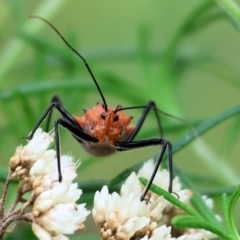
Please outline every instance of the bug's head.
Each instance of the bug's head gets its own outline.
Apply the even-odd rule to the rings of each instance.
[[[84,109],[84,117],[75,117],[76,121],[78,122],[85,132],[92,136],[93,136],[100,140],[107,136],[110,141],[118,141],[122,140],[132,131],[133,127],[129,126],[130,123],[133,117],[126,115],[120,108],[120,106],[115,107],[117,108],[108,107],[106,112],[104,105],[99,103],[94,108],[90,109]]]

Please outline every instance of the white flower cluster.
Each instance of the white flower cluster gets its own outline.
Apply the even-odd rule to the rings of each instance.
[[[150,191],[148,192],[144,201],[140,202],[140,197],[145,187],[141,185],[138,179],[139,176],[149,179],[154,167],[154,160],[150,160],[144,164],[137,174],[133,172],[125,181],[121,188],[120,194],[115,192],[111,194],[109,192],[107,186],[104,186],[101,191],[97,191],[94,198],[94,206],[92,213],[95,222],[100,228],[100,234],[102,239],[111,240],[126,240],[130,239],[153,240],[186,240],[209,239],[214,236],[214,235],[202,230],[189,229],[181,233],[177,238],[172,235],[171,231],[173,230],[170,223],[172,217],[183,213],[182,211],[167,201],[165,199]],[[188,204],[192,194],[190,190],[181,190],[181,184],[177,176],[173,181],[173,196],[179,195],[179,200],[187,204]],[[159,170],[155,176],[154,183],[167,191],[169,182],[169,172],[166,170]]]
[[[69,239],[62,234],[71,234],[75,231],[84,229],[83,223],[90,212],[85,209],[85,204],[81,204],[77,205],[75,202],[79,199],[82,193],[82,190],[78,189],[77,183],[72,182],[77,175],[76,172],[77,165],[70,156],[61,156],[61,172],[64,180],[59,184],[58,177],[56,153],[54,150],[47,150],[53,141],[52,137],[40,129],[37,129],[32,140],[29,141],[27,145],[18,147],[15,154],[10,161],[10,166],[12,177],[19,177],[22,181],[22,188],[26,191],[32,191],[32,212],[27,214],[28,219],[32,222],[32,228],[37,237],[42,240],[61,239]]]

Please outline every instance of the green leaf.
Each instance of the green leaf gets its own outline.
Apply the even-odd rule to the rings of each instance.
[[[207,195],[209,197],[218,197],[222,196],[223,193],[226,193],[226,195],[231,195],[236,188],[236,186],[230,186],[228,187],[223,187],[211,189],[204,189],[200,190],[200,193],[203,195]]]
[[[235,205],[240,196],[240,184],[232,194],[230,197],[229,201],[227,201],[227,197],[226,194],[223,194],[222,199],[223,211],[225,219],[228,229],[229,233],[235,238],[233,239],[240,239],[240,237],[234,223],[234,215],[233,217],[234,209]]]
[[[232,20],[234,24],[239,31],[240,28],[240,9],[238,5],[232,0],[215,0],[228,15]]]
[[[231,236],[227,235],[221,228],[219,228],[212,224],[208,222],[203,219],[195,218],[197,217],[187,216],[177,216],[172,219],[172,223],[175,227],[180,228],[195,228],[204,229],[216,234],[217,235],[222,238],[228,240],[232,240]]]
[[[53,90],[57,91],[62,90],[68,91],[73,90],[80,89],[84,92],[85,91],[90,91],[92,88],[92,82],[88,83],[88,81],[83,81],[67,79],[65,80],[60,80],[62,81],[56,80],[43,80],[35,82],[30,82],[17,85],[14,87],[1,92],[0,94],[0,98],[4,100],[10,99],[14,99],[15,97],[16,92],[20,93],[25,96],[30,96],[32,95],[45,93],[52,92]]]
[[[230,219],[229,220],[228,209],[228,205],[227,196],[228,195],[224,194],[222,196],[222,205],[224,220],[226,224],[228,232],[231,232]]]
[[[212,211],[206,204],[204,200],[203,200],[201,196],[195,189],[193,185],[189,179],[183,174],[181,172],[175,165],[174,168],[174,173],[179,177],[184,188],[191,189],[195,192],[191,198],[191,203],[197,212],[206,220],[214,225],[219,227],[223,229],[224,228],[222,225],[218,220],[215,215]]]
[[[199,215],[194,211],[186,205],[180,201],[175,197],[168,192],[154,184],[152,184],[150,188],[150,190],[160,196],[162,196],[167,200],[187,213],[193,216],[201,218],[200,217],[200,215]],[[147,185],[148,180],[142,177],[139,177],[139,181],[145,186]]]

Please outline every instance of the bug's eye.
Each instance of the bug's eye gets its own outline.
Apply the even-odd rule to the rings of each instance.
[[[113,120],[115,122],[119,120],[119,119],[118,115],[116,115]]]
[[[105,119],[105,113],[101,113],[101,117],[104,121]]]

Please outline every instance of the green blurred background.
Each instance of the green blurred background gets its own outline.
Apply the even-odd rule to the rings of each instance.
[[[230,108],[239,104],[240,74],[239,70],[240,42],[239,25],[230,20],[224,11],[213,1],[191,0],[155,1],[54,1],[6,0],[0,2],[0,108],[1,112],[0,119],[1,136],[0,143],[1,165],[6,167],[10,158],[19,144],[19,138],[27,135],[46,108],[54,94],[59,94],[67,110],[75,115],[83,115],[82,108],[91,108],[101,99],[83,63],[65,46],[60,38],[44,23],[35,19],[28,19],[29,15],[36,14],[49,20],[87,60],[99,83],[109,106],[115,106],[119,104],[125,107],[146,104],[148,100],[155,100],[159,109],[185,119],[194,126]],[[239,147],[240,143],[239,130],[240,115],[238,114],[210,130],[201,137],[201,142],[195,141],[174,155],[174,163],[202,190],[236,186],[239,182]],[[69,133],[63,129],[61,133],[61,141],[62,153],[70,153],[83,162],[79,180],[102,179],[111,179],[127,168],[158,153],[160,147],[154,147],[116,154],[107,158],[95,159],[83,151]],[[164,136],[173,143],[190,130],[183,122],[162,116]],[[138,139],[158,136],[154,113],[150,115]],[[126,112],[135,118],[132,123],[136,123],[141,113],[140,109]],[[57,111],[54,116],[59,117]]]

